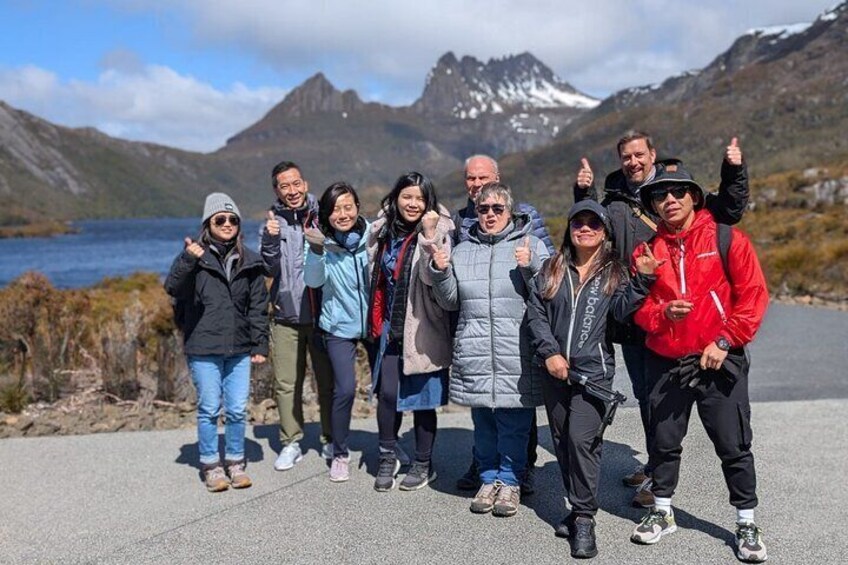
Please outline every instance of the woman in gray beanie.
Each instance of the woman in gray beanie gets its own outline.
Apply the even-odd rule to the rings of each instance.
[[[627,272],[612,249],[610,220],[605,209],[594,200],[584,200],[574,205],[569,212],[568,232],[559,251],[546,262],[535,281],[535,289],[530,294],[527,312],[531,346],[544,367],[542,388],[556,455],[572,512],[557,528],[556,535],[569,538],[572,557],[589,558],[597,555],[594,516],[597,512],[602,439],[597,436],[606,409],[604,401],[592,395],[584,385],[579,384],[584,378],[607,388],[611,387],[615,369],[611,337],[607,329],[608,312],[620,321],[635,312],[648,293],[647,283],[638,275],[629,282]],[[636,262],[639,273],[650,276],[658,266],[649,249]]]
[[[197,393],[197,418],[200,461],[207,489],[212,492],[249,487],[252,483],[246,472],[244,444],[251,363],[264,363],[268,354],[267,296],[262,261],[259,255],[243,245],[240,212],[230,197],[222,193],[212,193],[206,199],[202,220],[202,228],[197,240],[185,238],[185,248],[176,258],[165,281],[165,289],[175,300],[175,322],[183,333],[188,364]],[[224,465],[219,456],[217,423],[222,406],[226,417]],[[277,220],[268,219],[264,236],[280,232]],[[279,255],[279,237],[268,237],[276,242]]]

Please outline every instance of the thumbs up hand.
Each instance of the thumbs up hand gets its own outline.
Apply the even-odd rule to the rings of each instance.
[[[196,258],[200,258],[204,254],[204,250],[202,246],[187,236],[184,240],[185,250],[191,255]]]
[[[576,183],[579,188],[584,190],[589,188],[593,182],[593,172],[587,159],[585,157],[581,159],[581,168],[578,170]]]
[[[743,159],[742,151],[739,146],[737,137],[733,137],[730,143],[726,148],[725,159],[730,165],[738,166],[742,165]]]
[[[273,211],[269,210],[267,213],[265,228],[269,235],[276,236],[280,235],[280,225],[279,221]]]
[[[524,238],[522,243],[515,247],[515,259],[519,267],[529,267],[532,256],[532,252],[530,246],[530,237],[528,236]]]
[[[433,209],[424,214],[421,220],[422,230],[423,234],[426,239],[433,239],[439,219],[439,213]]]

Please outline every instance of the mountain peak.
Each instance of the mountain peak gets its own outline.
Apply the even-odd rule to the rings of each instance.
[[[598,101],[578,91],[555,75],[552,70],[528,52],[492,59],[484,64],[476,58],[467,55],[458,60],[452,51],[441,56],[427,77],[425,89],[421,97],[413,106],[417,112],[430,115],[448,115],[465,119],[474,119],[484,113],[497,114],[512,111],[547,108],[591,108],[597,105]]]
[[[361,109],[364,104],[353,89],[343,92],[335,88],[323,73],[319,72],[314,75],[290,92],[278,106],[273,109],[269,115],[279,113],[291,117],[299,117],[310,114],[336,112],[349,112]]]

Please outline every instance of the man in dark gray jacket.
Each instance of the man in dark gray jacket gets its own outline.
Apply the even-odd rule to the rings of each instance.
[[[288,470],[303,458],[299,442],[303,437],[304,420],[302,402],[307,350],[310,356],[318,387],[321,427],[322,456],[332,459],[332,445],[330,417],[332,407],[333,377],[332,369],[315,324],[321,304],[320,292],[306,287],[303,276],[305,251],[309,236],[320,244],[324,238],[317,229],[318,205],[316,198],[308,192],[308,184],[302,177],[300,169],[294,162],[284,161],[275,166],[272,172],[272,186],[277,198],[270,210],[280,223],[280,260],[274,260],[264,242],[261,250],[266,269],[273,277],[271,300],[273,308],[271,331],[271,351],[275,380],[274,389],[280,420],[280,435],[283,448],[275,463],[275,470]]]

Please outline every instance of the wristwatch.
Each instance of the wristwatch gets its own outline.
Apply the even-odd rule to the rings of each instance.
[[[731,346],[730,342],[723,336],[719,336],[715,341],[716,346],[720,349],[726,352],[730,350]]]

